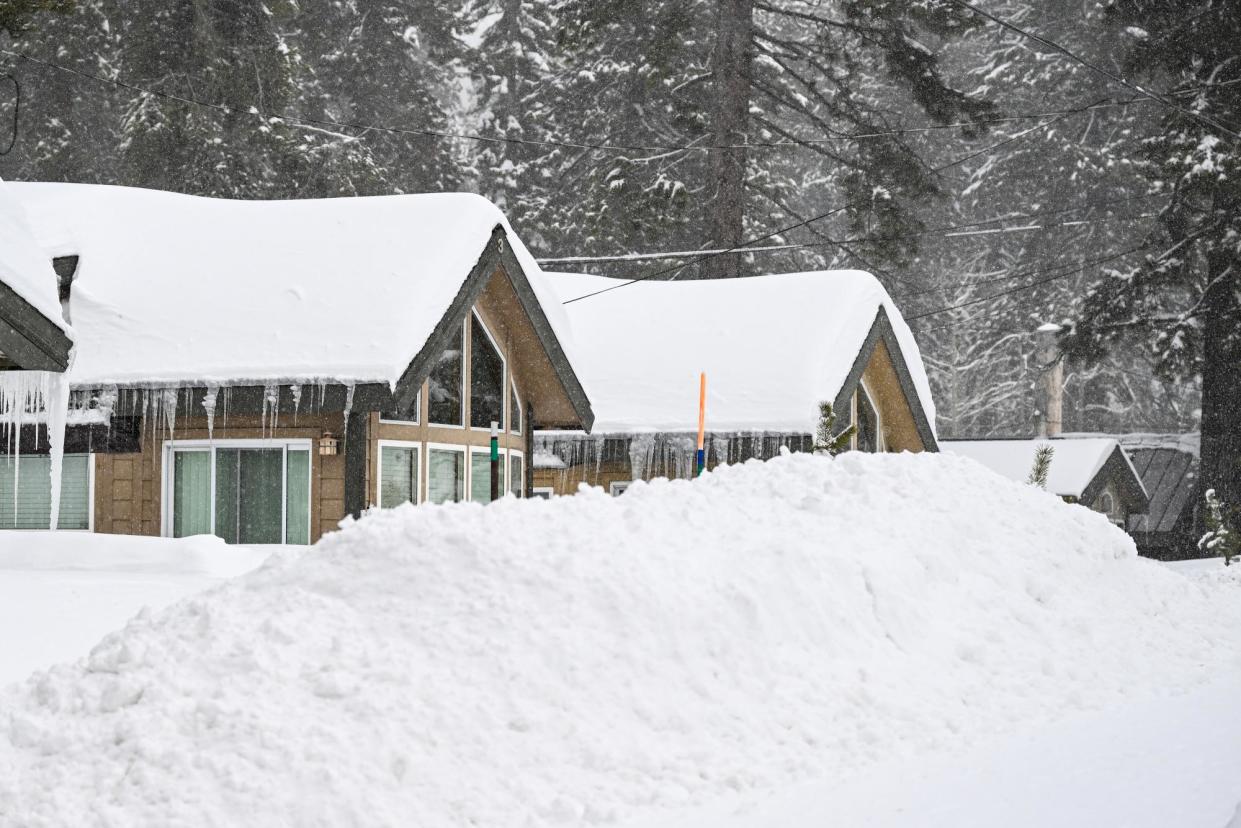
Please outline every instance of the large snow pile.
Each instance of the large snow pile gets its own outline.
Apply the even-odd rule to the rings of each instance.
[[[798,455],[721,469],[695,481],[637,483],[618,499],[596,492],[552,500],[409,507],[371,515],[303,552],[278,555],[257,571],[155,615],[141,615],[79,663],[36,675],[0,699],[0,822],[28,824],[312,824],[536,826],[612,823],[813,778],[842,777],[863,765],[960,747],[990,735],[1133,697],[1184,690],[1238,664],[1236,590],[1212,588],[1135,557],[1131,541],[1099,515],[951,456],[850,454],[836,459]]]

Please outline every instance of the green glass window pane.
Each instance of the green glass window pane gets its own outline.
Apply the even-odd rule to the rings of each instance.
[[[524,468],[523,457],[519,455],[510,455],[509,460],[510,483],[509,490],[518,497],[524,497],[525,490],[524,481]]]
[[[418,488],[418,472],[417,449],[410,447],[384,446],[381,450],[380,507],[391,508],[406,502],[417,502]]]
[[[471,329],[471,378],[470,423],[473,428],[489,429],[492,422],[497,422],[500,429],[504,429],[504,411],[505,386],[504,365],[499,353],[492,344],[480,320],[475,315]]]
[[[464,452],[438,449],[428,449],[428,502],[435,503],[459,501],[463,499],[464,491]]]
[[[175,451],[173,457],[173,522],[172,531],[174,538],[211,533],[211,457],[208,451]]]
[[[238,543],[240,529],[239,524],[238,502],[240,463],[241,449],[217,449],[215,457],[215,534],[229,543]]]
[[[270,449],[245,449],[240,452],[238,499],[238,542],[248,544],[280,544],[283,538],[282,523],[283,513],[282,506],[284,461],[282,448]]]
[[[310,452],[306,450],[297,450],[289,449],[286,454],[287,461],[286,490],[286,533],[285,542],[291,544],[310,544]]]
[[[29,455],[16,458],[9,456],[0,458],[0,529],[49,529],[51,508],[50,457],[43,455]],[[88,529],[90,504],[89,472],[90,456],[83,454],[64,455],[62,469],[60,514],[57,527],[61,529]]]
[[[61,529],[78,530],[87,530],[90,525],[90,511],[92,507],[90,500],[90,456],[85,454],[64,455],[62,466],[61,493],[57,527]]]
[[[463,327],[458,326],[451,343],[442,353],[439,360],[432,370],[428,380],[429,400],[429,422],[434,423],[456,425],[463,425],[464,358],[463,351]]]
[[[491,466],[489,450],[471,451],[471,476],[470,485],[471,495],[470,499],[475,502],[486,503],[491,502]],[[500,466],[501,484],[503,483],[503,466],[502,461]]]

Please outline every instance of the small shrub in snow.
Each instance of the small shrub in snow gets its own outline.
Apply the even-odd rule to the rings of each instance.
[[[1210,489],[1204,494],[1207,508],[1206,519],[1207,532],[1203,535],[1198,544],[1200,550],[1209,555],[1224,558],[1225,565],[1230,565],[1233,558],[1241,557],[1241,534],[1233,527],[1237,509],[1231,509],[1219,498],[1214,489]]]
[[[817,428],[814,448],[816,452],[825,452],[831,456],[835,456],[849,449],[851,440],[856,431],[856,426],[852,423],[838,433],[834,434],[837,419],[832,403],[823,401],[820,405],[820,416]]]
[[[1027,482],[1041,488],[1046,488],[1050,467],[1055,451],[1054,447],[1049,444],[1042,444],[1037,447],[1032,467]]]

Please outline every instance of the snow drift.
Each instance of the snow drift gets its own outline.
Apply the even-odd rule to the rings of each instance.
[[[979,738],[1129,697],[1182,690],[1237,662],[1235,590],[1214,589],[1137,558],[1130,540],[1101,516],[948,455],[848,455],[835,459],[799,455],[720,469],[696,481],[638,483],[619,499],[595,492],[556,500],[408,507],[370,515],[305,552],[279,554],[259,570],[155,615],[139,616],[77,664],[37,674],[0,699],[0,821],[8,823],[553,825],[609,823],[814,777],[840,777],[866,763],[958,747]]]

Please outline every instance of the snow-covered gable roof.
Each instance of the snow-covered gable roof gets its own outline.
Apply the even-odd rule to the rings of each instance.
[[[48,255],[80,255],[69,306],[79,349],[69,377],[74,385],[328,380],[385,383],[393,387],[444,316],[499,226],[520,266],[528,275],[539,268],[498,209],[484,198],[468,193],[274,201],[225,200],[114,186],[25,183],[10,186],[30,216],[37,239]],[[555,301],[545,301],[540,285],[531,285],[553,327],[564,327]]]
[[[595,433],[692,431],[696,429],[700,371],[708,377],[707,428],[713,431],[759,431],[814,433],[821,401],[834,401],[849,377],[882,308],[889,322],[917,397],[910,405],[920,407],[933,436],[935,412],[924,367],[914,338],[887,292],[873,276],[860,271],[820,271],[732,279],[641,282],[565,305],[572,337],[579,371],[596,412]],[[544,273],[538,276],[562,302],[624,283],[620,280],[579,274]]]
[[[969,457],[1005,477],[1019,481],[1027,480],[1032,469],[1037,448],[1042,445],[1052,445],[1054,452],[1048,475],[1046,490],[1060,496],[1081,499],[1091,491],[1096,478],[1114,455],[1123,458],[1123,462],[1137,487],[1141,489],[1141,479],[1116,440],[1111,438],[1097,438],[988,440],[946,440],[940,442],[941,451],[954,453]],[[1142,498],[1147,498],[1144,488]]]
[[[41,316],[40,327],[47,327],[61,335],[53,338],[61,341],[45,343],[49,347],[67,347],[62,338],[72,336],[72,331],[64,320],[59,300],[57,277],[52,267],[51,259],[37,245],[25,212],[7,183],[0,181],[0,282],[22,301],[13,303],[24,307],[5,307],[6,324],[21,329],[23,335],[43,339],[37,332],[26,330],[19,319],[7,319],[9,315],[21,316],[27,307]]]

